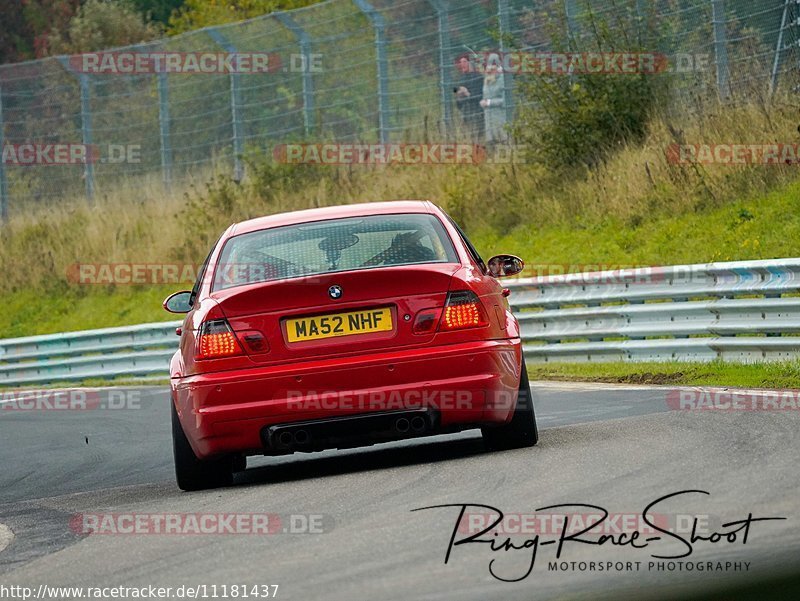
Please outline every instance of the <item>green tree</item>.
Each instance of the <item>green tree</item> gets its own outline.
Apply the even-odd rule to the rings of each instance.
[[[516,141],[529,147],[534,159],[552,168],[581,166],[594,167],[627,143],[637,143],[644,139],[653,116],[667,105],[671,91],[671,79],[667,73],[598,73],[579,69],[571,74],[558,72],[517,77],[519,92],[523,100],[513,130]],[[590,12],[582,16],[582,35],[567,37],[566,16],[562,8],[547,22],[554,52],[609,52],[647,53],[660,46],[658,29],[640,32],[631,0],[626,0],[614,6],[615,12],[611,17]]]
[[[23,15],[22,4],[21,0],[0,0],[0,11],[3,21],[0,31],[0,63],[12,62],[32,57],[33,52],[33,34]]]
[[[129,0],[87,0],[62,31],[53,31],[49,37],[49,46],[50,54],[72,54],[100,50],[117,46],[131,45],[156,39],[162,35],[162,28],[155,24],[148,23]]]
[[[184,4],[184,0],[132,0],[133,6],[149,21],[160,23],[165,26],[168,24],[170,16]]]
[[[49,35],[52,29],[62,29],[76,13],[80,4],[80,0],[0,0],[0,18],[2,22],[0,26],[0,62],[13,62],[46,56],[49,52]]]
[[[289,10],[318,3],[321,0],[186,0],[181,9],[173,14],[169,21],[168,33],[173,35],[209,26],[238,21],[277,11]]]

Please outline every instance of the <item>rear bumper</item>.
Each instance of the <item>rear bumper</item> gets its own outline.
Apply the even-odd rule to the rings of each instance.
[[[261,433],[266,453],[275,455],[296,452],[311,452],[334,448],[352,448],[376,443],[437,434],[444,431],[439,423],[439,416],[435,409],[429,408],[408,411],[374,412],[357,415],[350,415],[276,425],[265,427]]]
[[[436,416],[437,429],[445,432],[483,424],[508,422],[514,409],[518,389],[522,356],[520,339],[472,342],[421,349],[392,351],[364,356],[320,360],[186,377],[172,380],[173,396],[183,427],[196,454],[202,458],[224,453],[239,452],[250,454],[270,453],[261,433],[274,426],[344,417],[402,411],[431,410]]]

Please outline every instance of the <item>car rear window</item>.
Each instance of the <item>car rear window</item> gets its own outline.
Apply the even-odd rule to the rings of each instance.
[[[399,214],[395,215],[368,216],[312,222],[261,230],[233,237],[226,242],[215,271],[213,290],[220,290],[247,284],[346,271],[392,266],[431,263],[456,263],[457,256],[452,243],[439,219],[430,214]]]

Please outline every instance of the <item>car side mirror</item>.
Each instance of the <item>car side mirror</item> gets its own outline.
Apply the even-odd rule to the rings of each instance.
[[[163,303],[163,308],[170,313],[179,313],[177,314],[188,313],[192,308],[191,302],[192,295],[192,291],[181,291],[173,294],[166,298]]]
[[[522,272],[524,268],[524,262],[518,256],[502,254],[491,257],[487,264],[490,275],[496,278],[513,276]]]

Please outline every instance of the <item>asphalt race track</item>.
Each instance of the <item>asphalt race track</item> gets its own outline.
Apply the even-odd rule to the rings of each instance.
[[[769,575],[796,572],[800,564],[799,411],[676,411],[666,404],[667,389],[557,384],[533,384],[541,437],[536,448],[498,453],[485,452],[478,432],[311,455],[253,459],[232,488],[199,493],[181,493],[173,483],[167,391],[154,387],[121,391],[140,400],[136,408],[66,411],[0,411],[0,525],[0,583],[4,585],[117,586],[279,585],[277,599],[477,599],[569,599],[675,597],[710,586],[736,585]],[[455,545],[447,565],[443,562],[460,508],[413,509],[435,505],[484,504],[518,517],[552,504],[591,504],[625,516],[639,516],[649,503],[676,491],[707,490],[711,496],[693,493],[666,500],[653,510],[669,522],[678,515],[705,516],[710,529],[749,517],[784,517],[789,519],[751,523],[747,541],[696,542],[691,556],[673,562],[749,564],[747,571],[682,571],[647,567],[652,555],[677,556],[686,552],[686,545],[667,534],[644,549],[566,541],[559,562],[576,562],[576,568],[549,570],[555,559],[557,533],[542,534],[535,564],[529,577],[514,583],[499,581],[489,571],[510,581],[523,575],[530,564],[531,549],[492,551],[488,543]],[[76,527],[75,514],[188,514],[279,514],[283,527],[272,534],[87,534]],[[641,562],[640,570],[591,571],[578,563]],[[511,538],[519,546],[534,534],[516,534]]]

